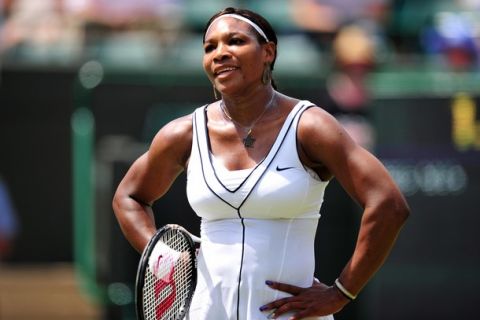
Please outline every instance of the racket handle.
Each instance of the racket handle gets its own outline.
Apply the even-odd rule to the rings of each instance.
[[[189,234],[194,242],[197,243],[201,243],[201,238],[198,237],[190,233]]]

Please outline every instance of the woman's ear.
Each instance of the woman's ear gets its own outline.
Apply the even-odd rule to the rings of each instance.
[[[267,62],[271,64],[274,60],[276,55],[276,45],[274,42],[270,41],[263,45],[264,49],[264,52],[265,62]]]

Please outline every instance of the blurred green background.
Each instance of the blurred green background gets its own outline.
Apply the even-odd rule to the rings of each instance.
[[[401,188],[413,211],[387,262],[356,300],[337,315],[336,319],[474,319],[479,299],[480,239],[480,117],[478,113],[480,101],[480,0],[433,1],[393,0],[266,0],[262,1],[170,0],[2,0],[0,15],[0,320],[38,319],[135,319],[133,304],[135,273],[139,255],[132,250],[120,232],[110,207],[114,189],[133,160],[146,150],[151,139],[163,124],[214,100],[212,88],[202,69],[202,29],[211,15],[228,5],[255,9],[271,22],[279,37],[277,63],[273,75],[281,92],[310,101],[332,113],[359,143],[374,152],[385,164]],[[334,180],[328,188],[316,239],[316,277],[331,284],[353,251],[361,211]],[[192,213],[185,196],[185,176],[180,177],[167,196],[156,203],[157,224],[179,223],[198,233],[198,218]]]

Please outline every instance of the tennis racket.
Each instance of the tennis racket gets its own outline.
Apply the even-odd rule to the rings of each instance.
[[[196,243],[200,244],[200,239],[178,225],[170,224],[159,229],[149,242],[143,252],[138,267],[136,281],[136,303],[137,319],[142,320],[176,320],[183,319],[188,311],[196,284]]]

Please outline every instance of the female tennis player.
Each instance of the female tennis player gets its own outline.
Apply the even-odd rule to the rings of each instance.
[[[201,248],[198,255],[198,280],[187,319],[333,319],[333,315],[356,297],[386,259],[409,212],[406,201],[383,165],[370,153],[355,143],[332,116],[310,102],[285,95],[277,91],[272,76],[277,53],[277,37],[269,23],[257,13],[246,10],[228,8],[216,14],[208,21],[204,35],[203,67],[220,99],[198,108],[194,113],[172,121],[159,131],[147,152],[135,161],[118,187],[113,202],[114,211],[125,236],[138,251],[142,251],[156,230],[151,205],[168,191],[172,183],[184,169],[187,174],[187,194],[190,205],[201,218]],[[314,280],[314,238],[325,189],[332,178],[337,179],[343,187],[364,209],[354,252],[334,283],[329,285]]]

